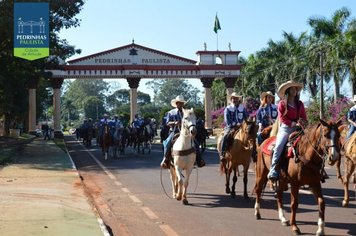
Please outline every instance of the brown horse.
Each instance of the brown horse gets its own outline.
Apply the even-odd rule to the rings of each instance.
[[[234,138],[231,147],[226,150],[225,160],[221,161],[220,166],[220,171],[225,174],[226,180],[226,193],[230,193],[233,198],[236,194],[235,191],[235,187],[237,180],[237,174],[238,166],[242,164],[244,175],[243,179],[244,185],[244,198],[248,200],[247,187],[247,176],[250,163],[252,158],[251,157],[252,152],[255,147],[258,126],[256,124],[254,120],[243,122],[239,130],[234,134]],[[233,180],[232,186],[230,191],[230,178],[232,171],[234,171]],[[221,146],[220,140],[218,140],[218,150],[221,150],[220,144]],[[219,138],[222,139],[221,135]]]
[[[103,128],[103,135],[101,141],[102,153],[104,157],[105,160],[107,160],[109,155],[109,150],[113,145],[113,140],[111,135],[109,126],[106,123]]]
[[[343,148],[344,146],[345,166],[344,173],[345,173],[342,179],[342,182],[344,186],[344,199],[342,205],[345,207],[347,207],[349,203],[349,179],[354,173],[354,183],[355,181],[355,175],[354,170],[355,172],[356,158],[356,132],[344,143]]]
[[[296,149],[299,158],[299,162],[292,159],[288,162],[287,157],[287,152],[283,153],[281,159],[286,161],[287,171],[282,171],[278,182],[279,186],[277,189],[277,199],[279,219],[283,225],[289,224],[284,215],[282,199],[283,192],[289,182],[291,186],[291,212],[290,223],[292,230],[295,234],[301,234],[296,222],[296,212],[298,205],[299,188],[304,185],[309,185],[318,202],[319,212],[318,229],[316,235],[324,235],[324,228],[325,204],[321,189],[321,182],[324,164],[327,158],[330,165],[334,165],[336,160],[340,157],[340,134],[338,128],[341,124],[341,119],[337,122],[320,120],[319,124],[304,130],[304,135],[302,135]],[[268,144],[271,138],[269,138],[262,143],[258,151],[255,191],[256,193],[255,214],[257,219],[261,219],[260,208],[261,195],[267,180],[267,176],[271,163],[271,155],[264,152],[264,146]]]

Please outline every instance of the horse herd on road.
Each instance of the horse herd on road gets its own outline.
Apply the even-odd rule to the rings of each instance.
[[[296,223],[296,215],[299,197],[299,189],[307,184],[317,200],[319,214],[317,223],[318,227],[316,235],[325,235],[325,204],[322,192],[321,182],[323,182],[325,177],[324,165],[336,166],[338,176],[344,186],[344,198],[342,206],[346,207],[349,203],[348,187],[350,178],[353,174],[355,183],[356,146],[356,131],[349,140],[345,141],[345,127],[340,120],[336,121],[325,121],[321,119],[317,124],[301,128],[297,133],[292,134],[283,154],[282,162],[279,164],[280,178],[272,184],[276,194],[279,219],[283,225],[290,225],[294,233],[298,235],[302,233]],[[264,132],[265,140],[259,147],[256,143],[256,139],[258,127],[254,119],[250,119],[243,122],[240,128],[234,134],[232,143],[226,152],[226,159],[220,162],[220,172],[226,176],[225,192],[234,197],[239,165],[243,166],[244,199],[248,199],[247,186],[247,172],[253,160],[255,167],[256,181],[253,192],[257,197],[254,208],[256,219],[261,219],[260,203],[264,189],[269,182],[267,176],[271,163],[271,158],[278,122],[272,127],[266,128]],[[196,157],[194,147],[194,139],[201,135],[205,141],[207,137],[206,131],[197,126],[196,118],[193,109],[183,109],[184,113],[179,136],[175,142],[172,149],[173,164],[169,170],[171,177],[174,198],[181,201],[187,206],[187,191],[190,175],[194,167]],[[124,146],[133,145],[140,152],[144,153],[144,149],[148,146],[149,153],[153,136],[148,126],[139,131],[134,131],[127,129],[122,130],[120,138],[115,142],[109,134],[109,129],[105,130],[102,142],[103,153],[107,152],[106,147],[115,146],[120,152],[124,152]],[[284,216],[282,196],[287,189],[290,184],[291,194],[291,215],[289,221]],[[345,161],[344,176],[340,174],[340,165],[342,157]],[[220,152],[222,133],[217,137],[217,148]],[[253,151],[257,151],[257,159],[252,158]],[[162,128],[160,138],[164,140],[164,132]],[[233,172],[232,184],[230,189],[230,177]],[[206,146],[200,141],[201,147]]]

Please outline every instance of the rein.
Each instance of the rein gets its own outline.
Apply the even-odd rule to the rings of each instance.
[[[321,147],[322,151],[322,154],[321,154],[317,151],[317,147],[319,147],[321,143],[323,134],[323,129],[321,124],[320,126],[320,134],[318,138],[316,146],[314,146],[311,142],[309,138],[309,134],[306,138],[308,143],[312,148],[317,155],[322,159],[322,164],[320,170],[323,170],[325,166],[325,163],[328,157],[328,153],[327,149],[332,147],[337,148],[335,144],[331,145],[324,145],[324,147]],[[303,134],[304,132],[305,134],[304,129],[305,131],[304,127],[301,126]]]

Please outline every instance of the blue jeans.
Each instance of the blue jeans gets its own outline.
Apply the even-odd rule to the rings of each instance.
[[[173,139],[175,133],[174,132],[170,132],[170,133],[166,140],[163,141],[164,155],[164,157],[168,157],[166,156],[167,154],[167,150],[170,150],[172,145]]]
[[[276,165],[277,165],[281,156],[285,146],[288,140],[289,135],[296,130],[296,127],[290,127],[284,124],[282,124],[279,128],[276,138],[276,144],[274,150],[273,156],[272,158],[272,162],[270,170],[268,174],[268,178],[278,178],[279,174],[276,169]]]

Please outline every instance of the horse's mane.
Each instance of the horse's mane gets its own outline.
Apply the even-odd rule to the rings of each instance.
[[[319,137],[320,135],[320,128],[321,124],[319,122],[319,124],[306,127],[303,131],[304,133],[300,140],[298,144],[299,150],[299,154],[304,155],[311,146],[313,144],[314,144]]]

